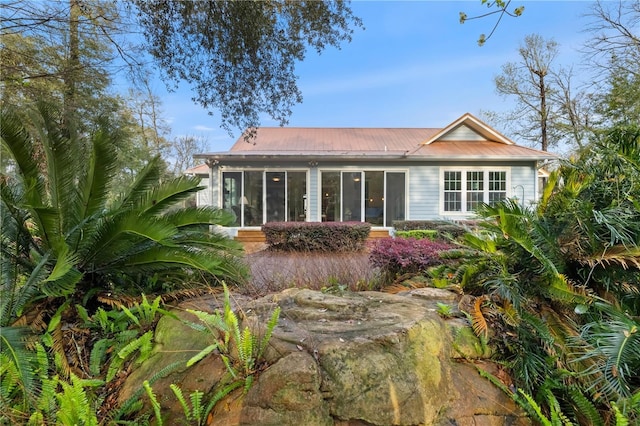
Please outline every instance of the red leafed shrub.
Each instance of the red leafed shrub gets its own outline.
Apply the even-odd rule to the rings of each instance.
[[[402,238],[385,238],[375,242],[371,247],[369,259],[373,267],[379,267],[381,273],[385,278],[389,282],[393,281],[398,275],[410,273],[416,274],[441,263],[440,252],[453,248],[452,244],[426,239]]]
[[[270,249],[274,250],[296,252],[306,252],[310,251],[321,252],[346,252],[363,250],[371,228],[370,223],[358,222],[273,222],[262,225],[262,229]]]

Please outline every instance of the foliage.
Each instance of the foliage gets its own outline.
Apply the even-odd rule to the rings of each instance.
[[[282,0],[267,2],[198,2],[188,1],[154,2],[135,0],[137,16],[147,43],[147,49],[169,82],[187,81],[195,91],[194,100],[207,109],[215,108],[220,109],[222,124],[228,131],[233,127],[244,129],[258,127],[260,114],[265,113],[285,125],[293,104],[301,102],[301,95],[296,83],[295,62],[304,59],[307,48],[312,47],[319,53],[327,46],[339,47],[342,42],[351,40],[352,26],[362,26],[359,18],[355,17],[346,2],[290,2]]]
[[[209,346],[193,357],[187,362],[187,366],[193,365],[215,350],[218,351],[234,382],[239,380],[244,382],[246,391],[250,387],[253,380],[253,376],[259,367],[258,363],[267,348],[273,330],[277,324],[280,311],[279,306],[275,309],[266,325],[266,330],[262,338],[252,332],[248,326],[241,330],[238,317],[232,310],[228,288],[224,285],[224,303],[222,312],[217,311],[213,314],[200,311],[187,310],[198,318],[204,326],[204,328],[199,324],[188,322],[190,326],[213,335],[215,339]]]
[[[417,274],[425,271],[429,268],[441,262],[440,252],[448,250],[452,248],[451,244],[426,239],[398,238],[386,238],[375,241],[372,245],[370,249],[369,259],[372,266],[380,269],[386,283],[391,283],[394,279],[401,274]]]
[[[489,35],[481,34],[478,40],[478,45],[483,46],[492,36],[494,34],[502,19],[505,15],[511,17],[518,17],[522,15],[524,11],[524,6],[518,6],[511,9],[509,8],[511,4],[512,0],[481,0],[481,4],[486,6],[490,11],[480,15],[470,17],[464,12],[459,12],[459,22],[462,24],[470,20],[478,19],[497,14],[498,17]]]
[[[444,303],[438,302],[436,303],[437,307],[436,311],[441,317],[445,318],[449,318],[454,315],[453,314],[453,308],[451,305]]]
[[[360,222],[271,222],[261,226],[270,249],[294,252],[347,252],[363,250],[371,228],[371,224]]]
[[[604,132],[591,143],[589,151],[565,163],[553,174],[537,209],[525,209],[511,200],[492,206],[485,206],[478,212],[485,220],[479,224],[482,232],[466,234],[464,242],[467,248],[448,252],[446,256],[466,259],[454,273],[452,279],[460,283],[466,291],[479,296],[470,315],[476,332],[490,337],[510,363],[520,395],[516,400],[535,413],[539,421],[550,424],[607,424],[609,418],[617,417],[631,423],[640,419],[640,408],[635,397],[640,393],[637,371],[640,367],[639,313],[640,277],[640,132],[633,126]]]
[[[252,384],[256,373],[263,367],[263,355],[268,346],[272,333],[278,322],[280,311],[279,306],[274,310],[265,327],[264,333],[261,337],[247,326],[242,330],[238,315],[233,311],[228,288],[224,283],[224,298],[222,311],[217,310],[213,314],[196,310],[186,310],[198,318],[199,322],[182,320],[187,325],[210,336],[212,343],[187,361],[188,368],[214,352],[219,355],[227,369],[227,376],[215,387],[213,395],[204,406],[203,399],[204,393],[197,391],[190,395],[190,405],[186,400],[180,387],[174,384],[170,386],[182,407],[186,420],[197,425],[206,424],[211,411],[217,402],[234,390],[241,387],[247,392]],[[146,381],[144,387],[151,401],[155,414],[157,423],[162,424],[161,407],[150,385]]]
[[[467,231],[467,227],[474,227],[474,222],[469,221],[464,223],[460,223],[438,220],[405,220],[401,221],[394,221],[393,224],[394,228],[398,231],[431,230],[438,232],[437,233],[437,238],[445,240],[450,239],[456,239],[464,235]]]
[[[434,230],[410,230],[408,231],[396,231],[395,236],[399,238],[427,239],[434,240],[438,234],[438,231]]]
[[[32,335],[28,346],[15,335],[20,329],[16,327],[5,327],[2,332],[3,344],[0,354],[2,365],[0,372],[1,387],[0,412],[5,413],[0,421],[9,420],[13,423],[24,423],[21,418],[31,417],[31,421],[43,423],[57,421],[62,424],[97,424],[129,416],[132,412],[124,407],[114,410],[105,400],[109,387],[117,376],[128,370],[128,365],[142,362],[150,355],[153,344],[153,328],[159,314],[174,315],[159,307],[160,296],[150,303],[143,297],[142,301],[131,308],[122,307],[106,311],[100,307],[91,317],[82,306],[76,306],[83,323],[75,325],[72,336],[73,345],[64,345],[65,351],[53,351],[51,361],[46,347],[36,341]],[[52,319],[48,331],[40,339],[47,347],[57,349],[56,332],[59,326],[63,309],[59,309]],[[7,350],[4,342],[11,340],[11,350]],[[128,404],[136,410],[135,398]],[[94,336],[90,342],[86,340],[89,335]]]
[[[238,246],[225,237],[207,229],[210,225],[231,223],[232,217],[221,210],[182,207],[180,203],[200,188],[196,179],[181,177],[159,182],[159,158],[152,159],[130,188],[111,188],[114,160],[112,145],[118,135],[112,132],[106,122],[87,137],[70,138],[58,124],[59,117],[54,109],[40,105],[42,134],[32,135],[11,111],[3,111],[2,142],[11,153],[15,162],[15,173],[3,176],[0,182],[2,201],[0,205],[2,218],[2,325],[9,325],[39,299],[60,297],[71,298],[83,305],[102,292],[117,295],[159,291],[164,283],[174,283],[189,277],[192,271],[202,271],[213,279],[224,277],[232,280],[240,278],[242,271],[232,256]],[[43,144],[44,158],[40,159],[33,153],[36,140]],[[121,190],[118,200],[109,204],[110,190]]]

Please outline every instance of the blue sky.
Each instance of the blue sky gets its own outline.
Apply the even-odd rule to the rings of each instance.
[[[314,51],[308,52],[306,60],[297,66],[298,83],[303,95],[303,103],[295,106],[288,125],[304,127],[444,127],[468,111],[478,116],[482,110],[503,111],[510,109],[510,101],[495,93],[494,77],[499,74],[503,63],[518,61],[518,48],[526,36],[535,33],[559,43],[558,65],[573,66],[578,79],[587,72],[581,66],[580,48],[588,35],[583,31],[589,20],[583,17],[592,2],[582,1],[513,1],[513,6],[525,5],[524,14],[518,18],[504,17],[491,39],[482,48],[477,45],[478,35],[492,31],[496,16],[459,24],[459,11],[465,11],[470,17],[488,11],[479,1],[424,1],[353,1],[352,7],[356,15],[362,18],[365,29],[356,29],[351,43],[343,45],[340,50],[331,48],[319,55]],[[209,151],[226,151],[241,133],[237,129],[232,136],[220,128],[216,110],[212,117],[202,108],[191,101],[191,95],[187,86],[174,93],[166,93],[160,83],[155,87],[163,101],[163,108],[172,128],[172,136],[192,135],[206,139]],[[266,115],[262,120],[262,126],[278,126]]]

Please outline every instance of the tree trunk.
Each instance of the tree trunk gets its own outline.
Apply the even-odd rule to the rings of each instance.
[[[548,117],[546,101],[546,90],[545,81],[546,71],[542,70],[534,72],[539,76],[540,101],[540,115],[541,137],[541,147],[542,151],[548,151],[548,146],[547,125]]]
[[[80,3],[81,0],[69,0],[69,5],[70,9],[69,16],[69,41],[68,60],[66,66],[66,70],[64,73],[64,117],[65,125],[71,137],[76,132],[72,127],[73,117],[77,111],[76,92],[76,88],[77,74],[80,66],[79,59],[80,55],[79,50],[79,20],[81,12]]]

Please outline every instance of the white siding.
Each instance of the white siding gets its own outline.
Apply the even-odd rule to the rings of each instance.
[[[511,182],[511,187],[506,189],[510,192],[510,198],[518,197],[518,201],[522,202],[524,196],[523,206],[529,207],[538,201],[537,187],[536,183],[537,179],[537,170],[532,163],[531,165],[525,166],[516,166],[512,167]]]
[[[315,222],[320,221],[318,200],[320,199],[319,192],[319,173],[317,167],[314,167],[309,170],[309,180],[308,185],[309,191],[307,195],[308,211],[307,217],[309,221]]]
[[[485,138],[468,127],[463,125],[456,128],[442,136],[439,140],[468,141],[486,141],[486,138]]]
[[[409,178],[409,208],[407,216],[407,220],[426,220],[438,218],[439,204],[439,166],[430,164],[413,165],[410,169]]]
[[[207,206],[211,205],[211,195],[210,197],[211,192],[209,184],[209,178],[204,178],[200,180],[200,185],[205,187],[205,188],[197,192],[196,197],[196,206]]]

